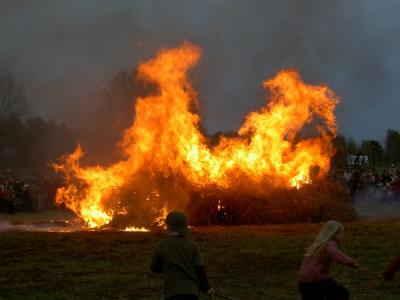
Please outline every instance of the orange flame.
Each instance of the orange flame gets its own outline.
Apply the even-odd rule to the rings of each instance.
[[[144,227],[139,227],[129,226],[125,228],[124,231],[131,232],[149,232],[150,230]]]
[[[218,145],[210,147],[207,139],[199,129],[200,116],[195,112],[198,106],[197,96],[187,77],[187,71],[197,63],[201,52],[199,48],[189,43],[184,43],[180,48],[161,50],[155,59],[139,65],[139,74],[143,79],[156,83],[158,87],[158,94],[136,99],[135,108],[135,119],[131,127],[126,130],[120,146],[126,158],[106,169],[100,166],[90,167],[80,167],[79,160],[82,155],[82,150],[79,146],[74,153],[65,158],[62,164],[55,165],[55,170],[65,173],[67,186],[59,189],[56,198],[56,203],[64,203],[86,221],[89,227],[95,227],[110,223],[115,212],[106,205],[110,200],[110,188],[122,186],[144,169],[151,173],[160,173],[166,176],[182,176],[195,188],[215,187],[221,189],[228,189],[243,181],[256,188],[268,188],[268,186],[298,187],[312,181],[312,168],[319,169],[318,176],[322,176],[328,172],[333,151],[331,140],[336,134],[336,122],[334,110],[339,100],[327,85],[315,86],[305,84],[296,71],[288,70],[279,72],[276,77],[263,83],[264,87],[269,90],[270,99],[267,105],[256,112],[249,113],[236,138],[221,136]],[[318,132],[311,137],[299,139],[306,125],[315,127]],[[167,206],[161,209],[160,218],[165,217]]]

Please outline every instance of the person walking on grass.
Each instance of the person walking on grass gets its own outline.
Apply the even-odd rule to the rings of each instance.
[[[168,233],[168,238],[162,240],[157,244],[151,265],[151,270],[156,273],[164,273],[164,299],[171,300],[197,300],[199,296],[199,291],[206,293],[211,296],[215,290],[209,285],[203,261],[202,260],[199,247],[195,242],[186,238],[189,233],[187,225],[187,219],[184,213],[177,211],[172,211],[167,216],[166,221]]]
[[[331,220],[326,222],[313,243],[306,252],[299,270],[299,274],[298,278],[299,284],[299,289],[303,300],[345,300],[349,299],[349,294],[348,290],[333,279],[330,274],[330,268],[331,262],[335,262],[355,268],[359,267],[358,261],[350,257],[345,255],[338,249],[338,245],[343,238],[344,226],[337,221]]]

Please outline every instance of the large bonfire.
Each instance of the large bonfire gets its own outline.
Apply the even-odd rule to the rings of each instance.
[[[106,168],[101,166],[81,166],[79,161],[84,153],[79,145],[75,152],[63,158],[62,163],[54,165],[55,169],[65,175],[66,185],[57,191],[56,203],[63,203],[83,219],[89,227],[98,227],[122,220],[129,226],[148,226],[159,223],[163,215],[170,209],[183,209],[202,218],[217,216],[221,208],[226,209],[235,198],[258,199],[267,199],[273,190],[298,191],[326,176],[333,153],[332,140],[336,133],[336,122],[334,110],[339,100],[327,85],[315,86],[305,84],[296,71],[290,70],[281,71],[272,79],[264,81],[263,85],[269,92],[269,101],[260,110],[247,115],[243,124],[234,137],[220,136],[217,143],[213,143],[200,131],[198,109],[197,94],[188,79],[188,72],[199,60],[201,50],[193,44],[184,43],[180,48],[161,50],[155,58],[139,65],[138,70],[140,78],[157,85],[157,94],[135,100],[135,116],[132,126],[127,129],[119,146],[125,158]]]

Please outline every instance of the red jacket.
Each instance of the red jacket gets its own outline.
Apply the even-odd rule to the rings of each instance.
[[[386,280],[392,280],[394,276],[394,275],[400,268],[400,256],[399,256],[395,258],[387,268],[384,273],[383,275]]]

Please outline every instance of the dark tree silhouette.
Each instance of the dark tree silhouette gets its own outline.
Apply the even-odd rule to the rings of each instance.
[[[400,161],[400,133],[397,131],[392,129],[388,129],[387,131],[386,138],[386,154],[386,159],[388,163],[399,163]]]
[[[384,150],[382,146],[379,141],[373,140],[363,140],[361,144],[362,153],[368,156],[368,161],[370,165],[374,167],[382,163],[383,161]]]
[[[0,75],[0,119],[8,118],[12,115],[22,116],[28,112],[28,107],[25,96],[22,86],[18,84],[10,73],[4,73]]]

